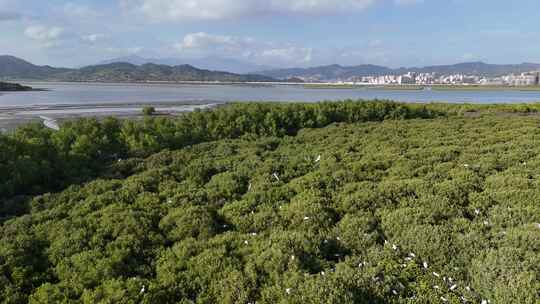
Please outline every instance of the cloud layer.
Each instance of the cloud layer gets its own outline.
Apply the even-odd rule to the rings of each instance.
[[[154,20],[159,21],[167,20],[172,21],[197,20],[215,20],[262,15],[307,14],[317,15],[336,14],[347,12],[355,12],[363,10],[375,3],[375,0],[342,0],[338,1],[332,0],[123,0],[123,7],[140,12]]]
[[[63,29],[59,27],[50,27],[39,25],[34,25],[26,28],[24,32],[25,36],[40,43],[46,47],[56,46],[63,32]]]
[[[263,64],[294,64],[309,63],[312,58],[312,49],[298,46],[288,43],[279,43],[266,41],[262,41],[248,37],[242,37],[222,35],[215,35],[204,32],[186,34],[182,41],[175,44],[173,47],[181,53],[188,54],[196,54],[230,56],[231,57],[242,58]]]

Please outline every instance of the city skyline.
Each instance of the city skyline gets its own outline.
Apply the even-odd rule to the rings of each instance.
[[[218,56],[271,67],[303,67],[336,64],[344,65],[373,64],[395,67],[423,66],[473,61],[502,63],[540,62],[540,45],[531,44],[540,37],[534,14],[539,4],[534,1],[522,1],[517,5],[502,1],[378,0],[352,0],[336,2],[325,0],[260,1],[230,0],[171,1],[156,0],[82,1],[30,1],[0,0],[1,52],[23,58],[38,64],[73,67],[94,64],[103,60],[132,55],[154,58],[202,58],[208,56]]]

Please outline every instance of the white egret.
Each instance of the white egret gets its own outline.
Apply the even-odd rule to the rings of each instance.
[[[457,288],[457,285],[455,284],[451,286],[450,289],[451,290],[453,291],[454,290]]]
[[[423,264],[423,266],[426,270],[428,267],[428,263],[424,261]]]
[[[319,154],[315,161],[316,163],[319,162],[320,162],[321,158],[321,154],[320,156]]]
[[[288,288],[285,290],[287,294],[290,294],[292,289],[290,288]]]
[[[43,116],[41,116],[39,117],[43,120],[43,124],[48,128],[57,131],[61,130],[60,129],[59,125],[58,125],[57,121],[51,118]]]
[[[142,294],[146,291],[145,286],[146,285],[143,285],[140,291],[140,294]]]
[[[273,177],[278,181],[280,181],[280,179],[278,175],[276,174],[278,173],[273,173]]]
[[[440,276],[438,273],[434,272],[431,273],[436,277],[439,278]]]

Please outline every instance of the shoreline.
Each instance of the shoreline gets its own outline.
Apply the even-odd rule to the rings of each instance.
[[[43,120],[39,116],[46,116],[61,122],[67,120],[83,118],[93,118],[102,119],[108,117],[114,117],[120,119],[132,119],[137,120],[146,117],[141,110],[146,106],[151,106],[156,108],[156,113],[151,117],[175,117],[187,112],[191,112],[197,109],[210,109],[221,106],[224,103],[207,103],[164,102],[155,104],[145,103],[99,104],[90,104],[78,105],[72,104],[52,105],[48,106],[38,105],[14,107],[0,107],[0,133],[10,132],[19,126],[34,122],[39,122]]]

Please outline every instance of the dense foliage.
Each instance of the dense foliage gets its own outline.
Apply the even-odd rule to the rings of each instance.
[[[211,111],[198,111],[185,115],[180,119],[147,119],[142,122],[110,119],[100,122],[95,119],[84,119],[65,123],[60,132],[49,131],[38,124],[25,126],[8,136],[0,135],[0,199],[20,194],[35,194],[57,189],[65,185],[81,182],[101,172],[102,167],[121,158],[146,156],[164,149],[177,149],[198,143],[227,138],[236,138],[246,134],[262,136],[277,136],[292,135],[302,128],[321,127],[336,122],[349,122],[380,121],[386,118],[427,118],[436,116],[438,112],[422,106],[407,106],[395,103],[383,102],[342,102],[338,103],[304,104],[234,104]]]
[[[7,303],[460,303],[465,299],[476,303],[484,299],[496,303],[537,303],[540,290],[540,170],[540,116],[494,115],[470,115],[472,108],[437,106],[345,102],[332,104],[301,105],[241,104],[228,106],[209,112],[196,112],[177,120],[149,119],[141,123],[85,120],[69,123],[56,133],[31,125],[1,139],[2,182],[4,219],[0,236],[0,301]],[[68,186],[73,185],[56,193],[32,195]],[[439,117],[441,112],[465,114]],[[81,183],[93,175],[93,181]]]

